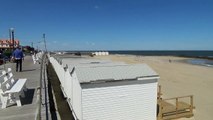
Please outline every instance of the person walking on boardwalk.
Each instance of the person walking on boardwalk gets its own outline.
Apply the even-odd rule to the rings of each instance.
[[[13,55],[13,59],[15,60],[16,64],[16,72],[18,72],[18,66],[19,68],[19,72],[23,71],[22,70],[22,61],[24,58],[23,53],[20,47],[17,47],[15,51],[14,49],[14,51],[12,55]]]

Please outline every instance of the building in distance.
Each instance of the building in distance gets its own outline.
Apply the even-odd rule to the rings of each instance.
[[[0,39],[0,48],[1,50],[5,50],[12,49],[14,44],[14,49],[15,48],[20,45],[20,41],[18,40],[14,40],[14,42],[13,44],[13,40],[4,39]]]

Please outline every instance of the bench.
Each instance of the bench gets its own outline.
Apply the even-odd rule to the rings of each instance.
[[[1,85],[4,81],[4,77],[6,76],[6,72],[3,72],[2,70],[2,74],[0,76],[0,87],[1,89]]]
[[[35,64],[39,64],[40,62],[39,63],[39,59],[36,55],[32,55],[33,63]]]
[[[16,102],[17,106],[22,106],[20,99],[20,96],[25,97],[24,92],[25,91],[27,90],[26,85],[27,78],[23,78],[15,80],[13,77],[12,71],[10,67],[8,70],[8,72],[2,71],[1,81],[3,81],[1,84],[0,91],[0,96],[2,104],[2,108],[6,108],[8,103],[12,103]],[[3,80],[2,79],[3,76]]]

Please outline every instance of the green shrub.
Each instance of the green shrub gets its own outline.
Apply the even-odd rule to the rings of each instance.
[[[10,50],[6,50],[5,52],[4,50],[4,55],[8,57],[10,57],[12,55],[12,51]]]

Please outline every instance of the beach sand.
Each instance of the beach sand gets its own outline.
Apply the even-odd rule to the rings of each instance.
[[[95,56],[95,58],[104,59],[109,59],[113,61],[119,61],[124,62],[129,64],[146,63],[160,75],[159,83],[162,87],[163,98],[169,98],[188,95],[193,95],[194,97],[194,105],[196,108],[194,111],[195,117],[191,118],[185,120],[212,120],[213,118],[213,93],[211,92],[213,89],[213,67],[209,67],[189,64],[184,62],[179,62],[190,58],[177,57],[169,56],[145,56],[123,55],[110,55],[108,56]],[[186,119],[182,119],[180,120],[184,120]]]

